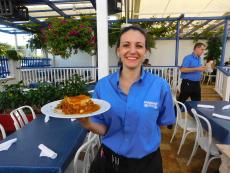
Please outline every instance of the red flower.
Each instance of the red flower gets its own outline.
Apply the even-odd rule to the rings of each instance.
[[[80,29],[84,28],[86,27],[81,24],[80,25]]]
[[[66,24],[67,22],[67,20],[63,19],[62,21],[61,19],[61,24]]]
[[[70,36],[74,36],[78,35],[78,32],[74,29],[72,30],[67,34]]]
[[[48,28],[51,29],[52,29],[52,25],[50,24],[48,24]]]

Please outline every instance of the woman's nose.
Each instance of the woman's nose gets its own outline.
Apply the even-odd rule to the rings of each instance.
[[[135,53],[136,51],[136,47],[134,46],[130,46],[130,53]]]

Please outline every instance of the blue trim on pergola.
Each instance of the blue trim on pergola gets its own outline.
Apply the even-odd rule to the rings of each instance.
[[[85,13],[83,14],[72,14],[67,16],[79,16],[92,15],[96,15],[96,13],[87,13],[89,14]],[[38,16],[35,18],[46,18],[57,17],[61,17],[58,15],[54,15],[52,16]]]
[[[12,34],[8,31],[0,29],[0,32],[7,33],[8,34]]]
[[[62,16],[66,18],[67,18],[71,17],[67,15],[62,11],[51,1],[47,0],[43,0],[46,4],[47,5],[55,11]]]
[[[90,0],[90,1],[93,6],[95,10],[96,8],[96,0]]]
[[[45,26],[46,25],[45,22],[41,22],[41,21],[33,17],[29,16],[29,20],[35,23],[41,24],[41,25]]]
[[[18,29],[23,30],[28,32],[32,32],[32,31],[21,26],[14,23],[9,23],[11,22],[6,21],[2,18],[0,16],[0,24],[1,24],[12,27]]]
[[[47,9],[45,10],[35,10],[29,11],[29,13],[33,13],[46,12],[50,12],[54,10],[50,9]],[[75,10],[83,10],[94,9],[94,7],[75,7]],[[60,10],[64,11],[73,10],[73,8],[63,8]]]
[[[175,55],[175,66],[178,66],[178,61],[179,47],[179,40],[180,26],[180,20],[177,21],[176,30],[176,40]]]
[[[180,21],[184,18],[184,14],[182,14],[177,18],[176,33],[176,40],[175,55],[175,66],[178,66],[178,61],[179,47],[179,41],[180,27]]]
[[[176,21],[179,19],[175,17],[176,18],[158,18],[142,19],[129,19],[126,21],[130,23],[141,22],[157,22],[172,21]],[[223,20],[227,18],[230,18],[230,16],[219,16],[215,17],[215,16],[213,17],[185,17],[181,19],[182,21],[185,20],[183,21],[190,20]],[[110,20],[109,22],[110,22],[114,23],[119,22],[123,20]]]
[[[89,2],[89,0],[52,0],[49,2],[56,3],[54,4],[59,3],[59,4],[62,3],[62,4],[69,3],[84,2]],[[30,5],[34,5],[37,4],[35,5],[40,4],[44,4],[43,0],[25,0],[25,3],[23,4]]]
[[[67,3],[72,2],[70,3],[81,2],[87,2],[90,0],[53,0],[50,2],[55,3]],[[37,0],[35,0],[35,1],[36,1]]]

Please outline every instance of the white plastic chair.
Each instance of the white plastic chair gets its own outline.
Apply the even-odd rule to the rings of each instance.
[[[177,114],[175,128],[174,126],[174,131],[170,141],[170,143],[172,142],[177,132],[177,130],[178,126],[183,129],[183,133],[180,144],[177,154],[179,155],[180,152],[183,144],[184,144],[186,138],[190,133],[198,131],[196,129],[196,122],[195,120],[191,118],[190,120],[188,117],[187,109],[186,107],[183,103],[176,100],[176,98],[174,98],[174,105],[176,106],[176,110]],[[182,115],[181,108],[184,109],[184,116]]]
[[[208,77],[207,85],[210,84],[212,84],[213,81],[216,77],[216,75],[209,74]]]
[[[211,73],[205,72],[204,71],[203,76],[201,84],[202,82],[202,86],[207,79],[207,85],[212,84],[213,79],[217,78],[216,77],[216,75],[212,75]]]
[[[91,132],[90,132],[87,137],[87,139],[85,143],[79,148],[75,155],[73,165],[74,173],[88,173],[90,168],[90,166],[92,162],[96,156],[97,153],[101,144],[100,145],[100,140],[99,135],[95,134]],[[80,158],[80,153],[84,153],[84,157],[82,161]],[[81,169],[78,168],[82,167],[81,168]]]
[[[28,124],[28,120],[26,116],[25,110],[29,111],[27,110],[29,110],[32,115],[33,119],[37,118],[36,117],[36,115],[33,109],[32,108],[32,107],[25,105],[27,106],[23,106],[16,109],[10,112],[11,118],[13,119],[14,123],[15,129],[18,130],[27,124]]]
[[[0,130],[2,135],[2,139],[5,139],[6,137],[6,135],[4,127],[0,124]]]
[[[191,109],[197,123],[197,133],[196,138],[197,143],[194,145],[192,153],[188,161],[187,165],[190,164],[191,161],[197,150],[197,149],[199,145],[206,153],[206,155],[202,170],[202,173],[206,173],[209,165],[211,161],[215,159],[220,158],[220,154],[215,144],[217,143],[215,141],[212,137],[212,129],[210,123],[208,119],[198,114],[195,109]],[[207,131],[207,135],[205,135],[205,131],[202,126],[201,121],[205,123],[206,124],[208,129]]]

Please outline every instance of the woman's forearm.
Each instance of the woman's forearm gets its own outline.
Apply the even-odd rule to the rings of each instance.
[[[202,72],[206,70],[206,67],[204,66],[200,66],[202,67],[198,67],[190,68],[182,67],[181,66],[180,71],[185,73],[196,72],[197,71]]]
[[[84,127],[86,128],[94,133],[98,134],[103,136],[104,135],[106,134],[107,128],[105,125],[96,123],[90,122],[91,123]]]
[[[104,135],[106,134],[107,128],[105,125],[97,123],[92,122],[89,117],[85,118],[82,118],[78,119],[78,120],[84,128],[85,128],[93,132],[94,133],[98,134],[103,136]]]

